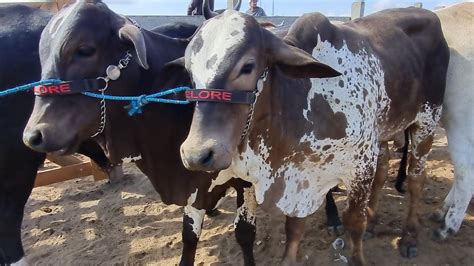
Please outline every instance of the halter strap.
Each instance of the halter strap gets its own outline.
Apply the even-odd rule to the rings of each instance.
[[[65,81],[55,84],[39,85],[34,87],[34,93],[36,96],[57,95],[61,95],[76,94],[84,92],[93,91],[99,91],[104,88],[105,84],[106,84],[103,80],[99,79],[83,79],[85,80]]]
[[[194,102],[216,102],[225,103],[246,104],[251,105],[255,102],[256,96],[255,91],[232,91],[228,90],[208,89],[193,89],[185,92],[185,96],[187,101]]]

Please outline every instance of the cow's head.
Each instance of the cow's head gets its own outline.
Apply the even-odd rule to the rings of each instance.
[[[186,50],[184,64],[191,75],[197,90],[205,88],[210,89],[224,89],[230,91],[244,91],[251,92],[255,90],[257,82],[266,69],[278,68],[286,75],[293,78],[326,77],[333,77],[339,75],[337,71],[315,60],[312,56],[297,48],[287,44],[262,27],[253,17],[239,12],[229,10],[207,21],[199,30],[191,41]],[[182,144],[181,151],[183,162],[187,168],[192,170],[215,171],[229,167],[241,141],[241,136],[245,127],[251,105],[243,104],[204,102],[197,103],[190,132],[186,141]],[[299,88],[287,88],[293,90]]]
[[[88,79],[93,79],[106,76],[106,69],[111,65],[118,65],[120,60],[126,57],[127,51],[131,53],[132,57],[128,67],[122,70],[120,76],[117,80],[109,82],[108,93],[119,95],[137,94],[132,91],[137,87],[141,69],[148,69],[147,52],[144,37],[139,29],[125,18],[114,13],[102,1],[88,0],[79,0],[64,8],[52,18],[42,34],[40,42],[40,57],[42,69],[42,79],[59,79],[69,81]],[[100,100],[89,98],[80,94],[54,95],[36,97],[34,109],[23,135],[25,144],[37,151],[66,153],[73,152],[81,141],[94,135],[100,127],[101,113]]]

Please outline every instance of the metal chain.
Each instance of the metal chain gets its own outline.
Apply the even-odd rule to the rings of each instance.
[[[257,99],[263,89],[263,84],[267,79],[269,70],[270,69],[266,68],[263,73],[258,82],[257,81],[257,86],[255,90],[255,98],[251,106],[250,107],[249,113],[246,122],[246,124],[242,133],[241,138],[242,142],[244,140],[250,130],[251,126],[251,123],[253,118],[255,106]],[[259,89],[258,84],[261,80],[262,82],[262,89]]]
[[[105,128],[106,124],[106,108],[105,91],[107,90],[108,86],[108,81],[106,81],[106,84],[104,88],[100,90],[102,97],[103,97],[100,102],[100,106],[101,114],[99,127],[96,133],[91,136],[93,138],[97,136],[103,132]]]
[[[111,78],[107,76],[108,77],[98,77],[97,79],[103,80],[105,83],[105,87],[100,90],[102,98],[101,97],[100,104],[100,111],[101,109],[100,122],[99,127],[96,133],[91,136],[91,138],[93,138],[101,134],[105,129],[107,119],[106,114],[107,110],[105,92],[108,88]],[[125,57],[119,60],[117,67],[121,70],[126,68],[130,62],[133,56],[130,52],[131,51],[127,51]]]

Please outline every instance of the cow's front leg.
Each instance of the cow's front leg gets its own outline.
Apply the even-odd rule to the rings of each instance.
[[[366,237],[370,237],[374,235],[374,229],[377,222],[377,217],[376,212],[378,207],[379,197],[387,177],[388,171],[389,151],[387,142],[381,142],[380,149],[377,161],[377,166],[374,180],[372,184],[369,200],[367,214],[368,212],[368,225],[366,231]]]
[[[361,162],[361,169],[358,168],[356,177],[352,182],[349,188],[348,197],[348,202],[347,207],[343,214],[343,223],[346,230],[350,235],[351,248],[352,246],[350,264],[353,265],[365,265],[365,260],[363,252],[363,238],[367,225],[367,204],[373,179],[374,175],[375,161],[376,155],[374,154],[373,165],[369,162]]]
[[[283,260],[282,265],[296,265],[297,260],[297,256],[299,245],[304,233],[305,227],[305,218],[290,217],[288,215],[286,218],[285,230],[286,232],[286,239],[287,237],[285,251]]]
[[[195,255],[199,238],[201,233],[205,210],[199,210],[189,205],[184,207],[183,223],[182,234],[183,248],[182,255],[180,263],[181,266],[190,265],[194,264]]]
[[[253,252],[253,248],[256,234],[256,210],[257,204],[255,196],[254,187],[249,184],[249,186],[237,189],[237,205],[238,207],[237,216],[234,223],[235,227],[235,233],[236,239],[242,250],[244,258],[244,265],[255,265],[255,261]]]

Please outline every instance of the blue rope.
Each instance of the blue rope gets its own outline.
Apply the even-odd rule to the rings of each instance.
[[[44,80],[20,86],[10,89],[2,91],[0,91],[0,97],[2,97],[20,92],[24,91],[28,91],[32,89],[36,86],[54,84],[59,84],[63,81],[56,79],[50,79],[48,80]]]
[[[151,102],[158,103],[180,104],[184,105],[185,104],[189,104],[190,102],[186,100],[181,100],[167,99],[159,98],[161,97],[175,93],[185,91],[191,89],[188,87],[176,87],[178,88],[171,89],[164,91],[148,95],[132,96],[122,96],[104,95],[96,93],[87,92],[83,92],[82,94],[89,97],[100,99],[110,100],[117,101],[129,101],[131,102],[128,113],[130,117],[137,114],[142,114],[142,107],[146,105]]]
[[[164,99],[159,97],[166,96],[175,93],[185,91],[191,89],[188,87],[176,87],[178,88],[171,89],[148,95],[132,96],[124,96],[104,95],[96,93],[88,92],[82,92],[83,95],[94,98],[101,99],[116,101],[129,101],[130,103],[128,115],[131,116],[138,114],[142,114],[142,108],[146,105],[151,102],[158,103],[181,104],[182,105],[191,103],[189,101],[185,100]],[[0,92],[0,97],[5,96],[24,91],[28,91],[32,89],[36,86],[42,85],[59,84],[63,81],[56,79],[51,79],[47,80],[44,80],[20,86]]]

